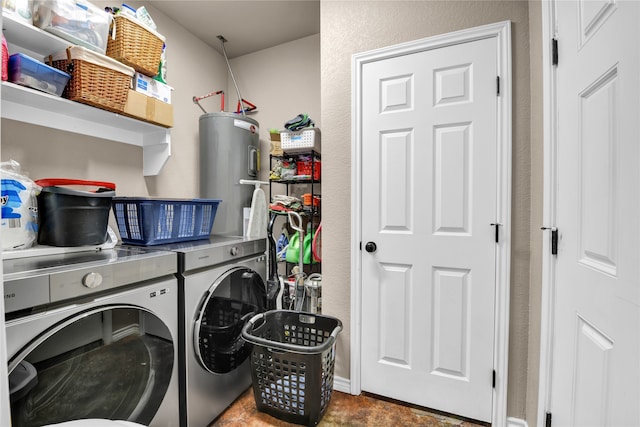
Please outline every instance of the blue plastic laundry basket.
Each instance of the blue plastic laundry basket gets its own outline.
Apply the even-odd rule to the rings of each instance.
[[[120,234],[123,243],[137,245],[152,245],[206,239],[210,236],[218,206],[222,201],[218,199],[167,199],[145,198],[113,197],[112,206]]]

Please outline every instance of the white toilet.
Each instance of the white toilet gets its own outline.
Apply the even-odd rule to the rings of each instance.
[[[51,424],[43,427],[145,427],[142,425],[134,422],[118,420],[96,419],[79,419],[81,420],[76,420],[59,423],[55,424]]]

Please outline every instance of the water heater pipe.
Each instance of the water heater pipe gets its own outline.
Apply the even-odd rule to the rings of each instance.
[[[218,35],[217,38],[221,41],[223,52],[228,68],[230,74],[236,90],[239,102],[243,99],[241,95],[236,81],[229,62],[226,51],[225,44],[228,41],[222,35]],[[246,115],[245,112],[244,108],[240,108],[240,112],[241,111],[243,116]]]
[[[206,110],[200,105],[199,101],[207,98],[211,96],[214,96],[220,94],[221,96],[221,107],[219,111],[224,112],[225,103],[224,96],[224,91],[221,90],[213,92],[207,94],[200,97],[193,96],[193,102],[199,106],[202,111],[206,114],[207,114]]]

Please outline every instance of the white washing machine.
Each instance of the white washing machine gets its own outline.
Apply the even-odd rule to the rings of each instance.
[[[163,250],[172,250],[178,254],[182,330],[181,345],[181,423],[182,427],[206,427],[238,397],[251,386],[251,376],[249,356],[250,348],[241,335],[244,324],[254,315],[266,310],[266,239],[251,239],[240,237],[214,235],[208,240],[181,243],[158,247]]]
[[[12,427],[52,424],[80,419],[103,419],[126,420],[153,427],[175,427],[179,426],[178,315],[177,255],[171,252],[151,251],[140,248],[116,248],[106,250],[31,257],[3,261]]]

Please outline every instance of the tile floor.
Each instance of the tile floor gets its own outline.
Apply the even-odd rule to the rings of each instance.
[[[369,395],[354,396],[336,391],[334,391],[326,413],[317,427],[407,427],[411,426],[432,427],[483,427],[487,424],[479,424],[429,412],[384,399],[379,399]],[[278,419],[266,414],[257,411],[251,387],[242,395],[222,414],[208,427],[265,427],[269,426],[284,427],[291,427],[296,425]]]

